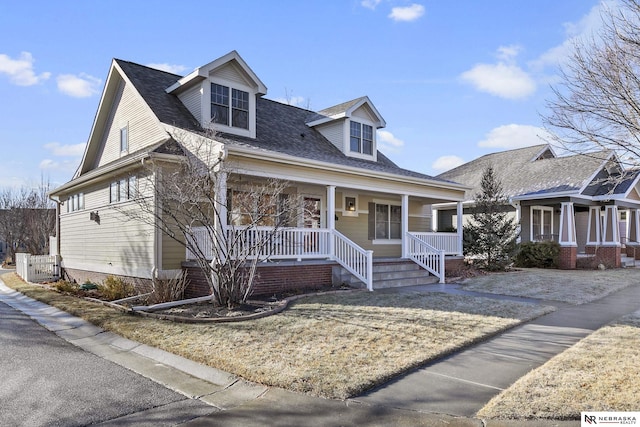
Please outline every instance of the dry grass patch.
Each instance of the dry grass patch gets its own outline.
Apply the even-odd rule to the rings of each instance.
[[[640,406],[640,372],[637,368],[640,364],[640,311],[612,325],[605,326],[521,379],[493,399],[477,415],[486,418],[534,418],[579,419],[581,411],[637,411]]]
[[[465,296],[435,293],[413,294],[387,294],[363,292],[332,294],[301,299],[280,314],[252,321],[220,324],[179,324],[118,313],[109,308],[44,290],[35,286],[16,282],[15,274],[2,276],[6,283],[24,293],[76,314],[128,338],[172,352],[260,383],[331,398],[345,398],[356,395],[405,371],[528,319],[552,310],[548,307]]]
[[[558,301],[574,304],[581,304],[599,299],[609,294],[636,283],[638,278],[638,273],[637,269],[581,270],[531,269],[523,269],[505,273],[498,273],[475,277],[462,282],[465,290]]]

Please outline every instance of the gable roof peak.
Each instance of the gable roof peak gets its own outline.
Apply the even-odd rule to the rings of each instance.
[[[165,90],[168,93],[177,94],[199,82],[208,78],[211,72],[229,63],[235,63],[240,67],[241,71],[245,73],[248,79],[254,87],[258,95],[265,95],[267,92],[267,87],[259,78],[255,73],[248,65],[236,50],[232,50],[226,54],[206,64],[196,68],[192,72],[181,78]]]
[[[369,108],[375,117],[378,124],[376,128],[382,128],[386,126],[386,122],[371,101],[368,96],[362,96],[319,111],[308,120],[307,125],[312,127],[338,119],[349,118],[351,117],[354,111],[365,105]]]

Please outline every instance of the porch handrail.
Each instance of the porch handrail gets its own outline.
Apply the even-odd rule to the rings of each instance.
[[[409,232],[409,234],[421,240],[436,249],[444,251],[446,255],[461,255],[459,247],[459,238],[458,233],[452,232]]]
[[[408,244],[408,257],[421,267],[425,269],[438,278],[440,283],[445,283],[445,250],[442,250],[430,245],[420,238],[411,233],[406,233],[406,237]]]
[[[352,274],[365,283],[369,291],[373,291],[373,251],[364,249],[359,246],[341,233],[334,229],[331,230],[334,241],[334,250],[333,259]]]
[[[247,259],[257,258],[262,259],[315,259],[331,257],[329,245],[330,233],[328,229],[301,228],[291,227],[281,228],[274,231],[272,227],[264,226],[257,227],[230,227],[226,228],[227,238],[231,243],[229,249],[229,256],[242,256]],[[212,230],[204,226],[192,228],[192,234],[198,246],[208,260],[213,259],[215,253],[211,236]],[[196,259],[195,255],[187,246],[186,259]],[[241,252],[247,250],[255,252],[248,254]]]

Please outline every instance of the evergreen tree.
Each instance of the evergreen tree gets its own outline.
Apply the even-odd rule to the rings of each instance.
[[[510,218],[505,208],[508,203],[508,199],[503,193],[502,185],[496,177],[492,167],[486,167],[481,180],[481,192],[475,195],[475,205],[472,215],[472,221],[464,227],[464,254],[476,257],[480,262],[481,267],[495,271],[505,269],[515,248],[518,226],[514,218]]]

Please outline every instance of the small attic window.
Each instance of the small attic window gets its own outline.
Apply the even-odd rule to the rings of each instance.
[[[128,134],[128,126],[127,126],[120,128],[120,153],[124,153],[128,152],[129,147]]]
[[[211,120],[215,123],[245,129],[249,129],[249,93],[244,91],[215,83],[211,83]],[[231,97],[229,96],[231,88]]]
[[[350,121],[350,151],[363,154],[372,155],[373,151],[373,127],[369,125],[354,121]]]

